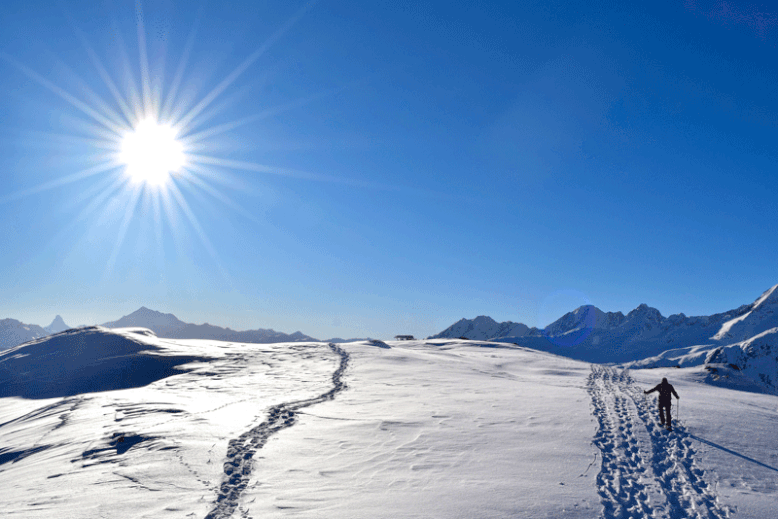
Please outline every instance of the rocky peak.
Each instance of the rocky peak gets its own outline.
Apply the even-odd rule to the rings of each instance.
[[[44,327],[45,330],[52,334],[61,332],[70,329],[70,328],[64,321],[60,315],[57,315],[49,326]]]

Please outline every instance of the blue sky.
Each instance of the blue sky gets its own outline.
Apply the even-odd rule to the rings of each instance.
[[[665,314],[708,315],[749,303],[778,281],[776,274],[778,75],[774,60],[778,41],[778,12],[754,3],[681,0],[638,5],[633,2],[304,2],[70,1],[9,0],[0,19],[0,289],[0,315],[46,326],[58,313],[71,325],[107,322],[145,306],[197,323],[303,332],[319,338],[434,334],[461,318],[483,315],[541,326],[586,302],[608,311],[628,311],[645,302]],[[106,121],[145,111],[145,98],[169,108],[169,123],[184,122],[180,139],[199,137],[187,150],[193,158],[161,188],[130,181],[121,164],[106,168],[122,141]]]

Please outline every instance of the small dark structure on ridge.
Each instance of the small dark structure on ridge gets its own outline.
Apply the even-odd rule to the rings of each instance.
[[[414,336],[412,335],[397,335],[396,337],[395,335],[395,339],[402,341],[405,340],[414,340]]]

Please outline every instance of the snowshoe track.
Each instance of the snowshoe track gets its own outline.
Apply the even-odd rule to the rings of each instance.
[[[334,399],[335,395],[346,387],[341,378],[348,365],[349,355],[345,350],[330,342],[329,348],[341,357],[338,369],[332,375],[333,387],[327,392],[314,398],[279,404],[270,408],[267,420],[235,439],[230,440],[224,465],[224,477],[214,507],[205,519],[229,519],[239,507],[240,496],[248,484],[251,474],[253,456],[257,450],[261,449],[272,435],[295,424],[298,410],[315,404]],[[241,510],[243,517],[245,512]]]
[[[675,519],[680,518],[709,519],[729,518],[730,510],[719,502],[711,486],[706,482],[691,440],[683,426],[675,423],[674,432],[667,431],[657,423],[658,414],[628,372],[601,366],[593,366],[587,382],[587,389],[592,398],[593,412],[598,422],[598,430],[593,441],[602,453],[602,465],[596,481],[603,508],[601,517],[622,519],[635,518]]]

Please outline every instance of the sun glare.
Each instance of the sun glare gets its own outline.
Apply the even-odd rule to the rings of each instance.
[[[172,127],[160,124],[155,119],[144,119],[139,122],[132,131],[128,132],[122,139],[119,159],[125,165],[127,173],[133,181],[156,185],[161,185],[165,183],[172,173],[176,173],[184,166],[185,158],[183,145],[176,138],[176,132]]]

